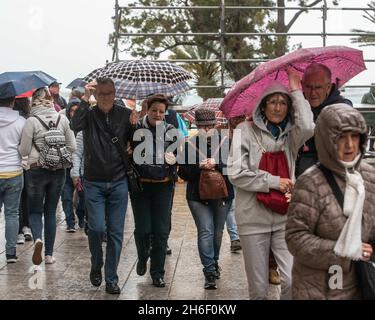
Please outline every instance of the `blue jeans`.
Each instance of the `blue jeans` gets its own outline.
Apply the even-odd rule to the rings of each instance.
[[[13,178],[7,179],[0,179],[0,209],[4,203],[5,225],[6,251],[6,255],[16,255],[16,247],[19,224],[19,204],[22,190],[23,186],[23,175],[21,174]]]
[[[215,273],[215,263],[218,262],[224,227],[228,212],[232,201],[223,202],[222,200],[209,200],[207,204],[197,201],[188,200],[188,204],[196,224],[198,235],[198,249],[201,262],[204,267],[203,271],[206,273]]]
[[[53,251],[56,234],[56,210],[65,180],[65,170],[63,169],[52,171],[41,168],[27,170],[27,192],[29,211],[29,220],[30,226],[34,240],[38,239],[42,239],[43,223],[42,218],[44,214],[44,229],[45,255],[53,255]]]
[[[125,216],[127,207],[128,197],[128,186],[127,179],[114,182],[94,182],[85,180],[84,183],[86,206],[88,222],[88,235],[89,247],[91,254],[91,268],[96,271],[101,270],[103,263],[102,236],[107,231],[107,243],[105,265],[105,279],[106,283],[118,284],[118,280],[117,269],[122,248]]]
[[[66,178],[61,198],[62,202],[63,209],[66,217],[67,229],[75,228],[75,219],[73,205],[73,196],[75,188],[72,180],[70,176],[70,169],[66,169]],[[76,210],[77,216],[79,221],[79,225],[82,226],[84,219],[84,211],[82,201],[82,197],[79,197],[79,201]]]
[[[230,239],[231,241],[238,240],[240,239],[238,234],[236,221],[235,218],[235,199],[233,199],[232,203],[227,216],[226,223],[227,231],[230,237]]]

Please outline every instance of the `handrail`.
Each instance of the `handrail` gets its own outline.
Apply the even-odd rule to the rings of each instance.
[[[190,10],[211,9],[221,9],[221,6],[172,6],[174,7],[168,6],[120,6],[119,9],[124,10],[185,10]],[[225,6],[226,9],[243,9],[266,10],[311,10],[320,11],[323,9],[320,7],[282,7],[272,6],[274,7],[266,6]],[[337,11],[342,10],[352,11],[375,10],[375,9],[367,7],[344,7],[340,8],[334,7],[327,7],[327,10],[333,10]]]
[[[225,0],[221,0],[220,5],[210,6],[122,6],[118,5],[118,0],[116,0],[116,4],[115,8],[116,12],[115,18],[116,22],[114,54],[111,60],[119,61],[118,54],[119,48],[118,39],[124,37],[139,37],[143,36],[154,37],[173,36],[177,37],[204,36],[211,37],[211,40],[220,42],[220,58],[216,59],[174,59],[173,61],[179,63],[199,62],[206,63],[220,63],[221,67],[221,83],[219,86],[209,85],[193,86],[193,88],[231,88],[225,84],[224,71],[224,66],[225,62],[241,62],[258,63],[271,60],[269,59],[260,58],[248,59],[236,59],[226,58],[224,39],[231,36],[246,37],[266,37],[270,36],[281,37],[291,36],[296,37],[322,37],[323,46],[326,46],[327,37],[336,37],[375,36],[375,32],[371,33],[361,32],[348,32],[342,33],[326,32],[327,15],[328,11],[375,11],[375,8],[367,7],[328,7],[327,0],[323,0],[322,6],[310,7],[306,7],[294,6],[290,7],[282,6],[235,6],[225,5]],[[119,32],[119,26],[120,14],[125,10],[220,10],[220,29],[216,32],[190,32],[174,33],[170,32],[162,33],[153,32],[149,33],[145,32]],[[242,10],[268,10],[273,11],[277,10],[302,11],[322,11],[322,32],[295,32],[291,33],[285,32],[240,32],[236,33],[230,32],[226,32],[224,20],[226,11],[239,9]],[[344,88],[368,88],[372,85],[349,85]],[[373,63],[375,59],[366,59],[363,61]],[[158,61],[171,61],[163,59],[154,59]]]

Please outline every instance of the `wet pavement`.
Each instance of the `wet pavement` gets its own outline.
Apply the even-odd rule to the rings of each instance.
[[[87,238],[83,230],[78,230],[74,233],[67,233],[63,212],[58,210],[57,218],[58,224],[54,255],[57,263],[50,265],[41,264],[37,271],[31,261],[33,242],[27,242],[22,245],[17,245],[18,262],[7,266],[5,254],[5,236],[4,213],[0,214],[0,299],[12,299],[16,300],[31,299],[58,299],[69,300],[73,299],[86,300],[96,299],[101,300],[115,299],[124,300],[220,300],[237,300],[248,299],[247,283],[241,251],[234,253],[230,253],[230,239],[225,229],[219,263],[222,269],[221,279],[217,281],[218,290],[207,290],[203,288],[204,278],[197,248],[197,238],[195,225],[185,199],[185,184],[178,182],[175,196],[172,220],[172,229],[168,245],[172,248],[172,254],[167,256],[165,266],[165,275],[166,287],[162,288],[153,287],[149,274],[140,277],[136,273],[137,254],[134,239],[134,222],[130,204],[126,216],[123,248],[118,270],[119,278],[119,285],[122,290],[121,295],[110,295],[105,292],[105,282],[98,288],[92,286],[89,280],[90,262],[90,256]],[[271,286],[269,298],[274,298],[278,296],[279,287]]]

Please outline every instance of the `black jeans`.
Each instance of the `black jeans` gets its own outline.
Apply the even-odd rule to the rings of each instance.
[[[169,236],[171,217],[170,213],[171,205],[171,200],[173,189],[173,184],[169,182],[165,183],[143,183],[144,191],[139,193],[131,193],[131,198],[135,222],[135,229],[134,233],[138,256],[139,261],[147,261],[150,256],[151,261],[150,274],[152,278],[157,278],[164,277],[165,272],[164,267],[165,262],[167,241]]]
[[[19,234],[23,233],[22,229],[24,228],[22,227],[29,227],[29,215],[28,211],[27,194],[27,186],[26,188],[27,180],[26,172],[27,171],[23,170],[24,184],[24,186],[22,190],[19,208],[19,229],[18,234]]]

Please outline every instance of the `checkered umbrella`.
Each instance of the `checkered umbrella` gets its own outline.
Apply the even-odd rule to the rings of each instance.
[[[223,100],[223,98],[210,98],[203,102],[195,105],[188,111],[184,114],[184,118],[188,120],[193,123],[195,123],[195,111],[200,108],[211,109],[215,110],[215,115],[217,123],[218,124],[222,125],[226,125],[229,121],[225,118],[224,114],[219,108]]]
[[[193,78],[186,70],[179,66],[169,62],[148,61],[142,60],[136,60],[128,62],[119,62],[111,63],[104,67],[96,69],[83,79],[88,82],[100,77],[108,77],[114,80],[116,88],[116,95],[120,98],[137,99],[135,100],[143,99],[150,95],[158,93],[168,96],[172,96],[180,94],[191,89],[186,80]]]

